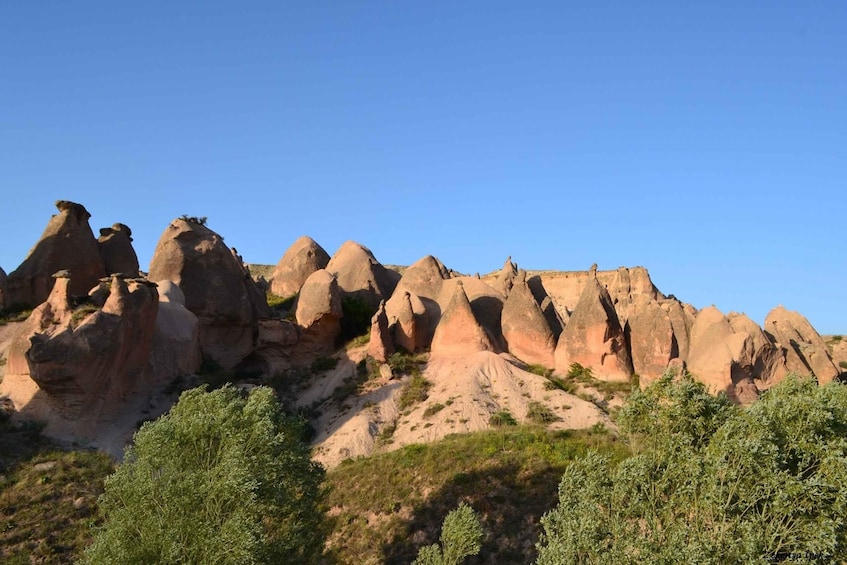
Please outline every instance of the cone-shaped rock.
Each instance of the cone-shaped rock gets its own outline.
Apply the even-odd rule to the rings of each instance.
[[[185,307],[197,316],[200,325],[199,335],[202,352],[225,368],[232,368],[252,352],[258,325],[254,300],[260,299],[254,282],[245,273],[244,267],[227,246],[220,235],[200,223],[177,218],[166,228],[157,245],[150,265],[149,279],[154,280],[171,280],[179,286],[185,297]]]
[[[626,346],[624,334],[608,292],[598,282],[596,277],[592,277],[585,286],[570,318],[559,339],[555,353],[555,369],[562,373],[567,372],[571,364],[577,363],[592,369],[594,376],[601,380],[614,381],[627,381],[632,373],[632,364]]]
[[[382,363],[386,362],[389,356],[394,353],[394,347],[389,330],[388,318],[385,311],[385,302],[382,301],[371,321],[371,326],[370,339],[368,349],[368,354],[376,360]]]
[[[302,236],[289,247],[275,267],[270,288],[271,292],[276,295],[286,297],[298,293],[308,277],[313,273],[326,267],[330,260],[328,253],[316,242],[308,236]]]
[[[335,275],[343,296],[351,296],[363,300],[375,310],[381,300],[387,300],[393,292],[400,277],[397,273],[386,268],[376,260],[371,251],[363,246],[352,241],[346,241],[338,250],[327,265],[326,270]]]
[[[526,271],[520,271],[503,306],[501,323],[503,335],[509,352],[516,357],[528,363],[542,365],[546,367],[553,367],[556,344],[555,338],[540,307],[526,282]]]
[[[452,278],[449,270],[436,258],[430,255],[419,260],[405,270],[391,297],[386,303],[386,311],[390,324],[394,324],[401,317],[407,317],[406,291],[416,297],[424,307],[425,313],[417,312],[419,320],[426,319],[426,326],[417,328],[419,336],[415,340],[422,347],[427,347],[431,341],[437,324],[441,316],[442,308],[438,301],[444,286],[444,281]]]
[[[297,324],[302,328],[302,335],[297,347],[301,349],[316,353],[328,351],[332,348],[341,329],[340,322],[342,316],[341,293],[336,277],[326,270],[322,269],[310,275],[301,289],[297,301],[295,314]]]
[[[14,271],[8,275],[7,288],[9,295],[5,300],[10,304],[23,304],[34,306],[44,301],[50,293],[54,282],[52,275],[59,270],[68,270],[72,274],[68,292],[75,296],[85,296],[92,287],[106,274],[97,243],[88,221],[91,216],[83,205],[67,201],[55,202],[60,214],[53,215],[39,240],[21,265]]]
[[[494,288],[504,296],[508,296],[513,286],[518,274],[517,264],[512,262],[511,256],[509,256],[498,274],[493,284]]]
[[[399,301],[395,302],[395,312],[394,316],[387,318],[391,326],[394,343],[397,347],[412,353],[426,348],[428,341],[427,337],[429,322],[428,324],[427,310],[422,301],[415,293],[405,291],[395,292],[395,296],[399,294]]]
[[[457,281],[453,296],[443,313],[435,332],[432,343],[431,351],[433,355],[448,356],[460,356],[482,351],[494,351],[495,348],[488,335],[475,316],[461,281]]]
[[[652,300],[635,306],[632,310],[626,325],[626,329],[630,347],[634,372],[639,375],[641,384],[648,384],[662,375],[667,368],[670,360],[679,357],[677,344],[669,314],[656,302]]]
[[[109,228],[101,228],[97,242],[104,265],[107,274],[122,274],[129,277],[137,277],[139,272],[139,264],[137,256],[132,244],[131,229],[123,223],[117,223]]]
[[[765,331],[772,336],[776,343],[784,349],[786,367],[789,371],[799,374],[813,373],[821,384],[826,383],[834,379],[839,373],[829,354],[826,344],[815,329],[811,325],[805,317],[798,313],[778,306],[769,313],[765,320]]]

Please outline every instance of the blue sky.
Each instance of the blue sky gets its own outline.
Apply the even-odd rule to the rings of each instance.
[[[572,270],[644,265],[660,289],[696,306],[746,312],[759,323],[777,303],[805,314],[821,333],[846,333],[844,225],[847,214],[847,3],[841,2],[240,2],[41,2],[36,0],[0,6],[0,267],[12,272],[38,238],[59,199],[75,200],[89,208],[93,230],[121,221],[131,226],[143,269],[168,221],[182,214],[204,216],[248,262],[275,263],[299,235],[310,234],[331,253],[347,238],[365,244],[383,263],[408,264],[429,253],[460,272],[491,272],[510,254],[522,268]]]

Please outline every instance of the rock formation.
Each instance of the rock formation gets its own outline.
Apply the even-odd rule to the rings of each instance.
[[[834,379],[839,373],[829,354],[828,350],[824,341],[804,316],[796,312],[788,310],[781,306],[777,306],[766,316],[764,329],[784,351],[785,364],[788,371],[803,375],[813,373],[820,383],[827,383]]]
[[[368,349],[368,354],[379,362],[384,363],[388,360],[389,356],[395,352],[393,342],[389,330],[388,318],[385,311],[385,302],[382,301],[372,319],[371,324],[370,339]]]
[[[629,379],[633,371],[629,353],[626,348],[625,337],[608,292],[594,276],[586,284],[569,320],[559,339],[555,352],[555,368],[557,372],[566,373],[572,363],[578,363],[591,369],[596,378],[609,381],[625,381]]]
[[[52,422],[59,420],[78,424],[83,433],[101,419],[113,419],[129,393],[138,388],[144,378],[155,334],[158,295],[155,286],[145,280],[113,277],[110,295],[102,309],[74,310],[71,301],[71,280],[65,275],[59,275],[47,301],[39,306],[21,327],[8,352],[7,374],[2,383],[0,393],[9,395],[18,410]]]
[[[691,331],[689,353],[687,362],[688,370],[699,380],[708,386],[712,392],[725,392],[733,399],[742,403],[750,403],[758,397],[758,393],[771,385],[785,374],[784,366],[773,344],[756,324],[745,315],[733,313],[725,317],[716,307],[708,307],[699,311]]]
[[[690,332],[697,314],[697,310],[689,304],[685,304],[670,296],[669,298],[659,301],[659,304],[667,314],[671,324],[678,351],[678,357],[683,361],[687,360],[689,351],[690,336]]]
[[[451,278],[450,272],[438,259],[430,255],[419,260],[405,270],[390,298],[386,303],[386,312],[390,323],[397,320],[401,317],[401,310],[407,310],[405,291],[415,296],[424,307],[427,324],[426,328],[417,328],[419,342],[426,346],[431,342],[437,323],[441,316],[442,306],[438,302],[444,285],[444,281]],[[406,316],[405,311],[402,316]]]
[[[518,273],[517,264],[512,262],[510,255],[506,260],[503,266],[497,275],[492,287],[504,296],[508,296],[517,277]]]
[[[388,300],[399,281],[400,275],[386,268],[377,261],[370,250],[352,241],[347,241],[338,250],[326,266],[326,270],[335,275],[340,289],[344,297],[354,297],[362,300],[368,304],[375,310],[381,300]]]
[[[457,282],[453,295],[448,305],[444,310],[435,332],[431,347],[432,356],[460,356],[482,351],[495,351],[496,349],[492,341],[475,316],[461,280]]]
[[[242,265],[224,243],[221,236],[200,223],[177,218],[166,228],[157,245],[150,266],[149,277],[153,280],[170,280],[179,286],[185,296],[185,307],[197,316],[200,326],[199,336],[202,352],[225,368],[232,368],[252,352],[258,330],[258,301],[264,298]]]
[[[308,277],[316,271],[326,268],[330,260],[330,256],[321,246],[308,236],[302,236],[291,245],[277,264],[274,270],[270,287],[271,292],[278,296],[287,297],[298,293]]]
[[[421,299],[414,293],[405,290],[399,292],[400,298],[395,315],[387,318],[392,330],[393,342],[398,348],[410,352],[415,352],[426,348],[429,342],[427,335],[429,325],[427,315],[427,311]]]
[[[185,296],[179,287],[171,281],[166,280],[158,282],[159,301],[150,366],[154,374],[176,376],[194,373],[200,368],[202,360],[199,338],[199,322],[197,317],[185,307]]]
[[[680,357],[671,319],[666,311],[654,299],[648,301],[632,308],[625,329],[630,347],[633,369],[640,377],[640,382],[645,385],[663,374],[672,359]]]
[[[132,245],[131,229],[123,223],[117,223],[109,228],[100,228],[100,236],[97,240],[100,254],[107,274],[121,274],[131,277],[137,277],[139,272],[138,258]]]
[[[67,201],[56,201],[59,214],[53,215],[39,240],[19,267],[8,275],[7,285],[8,295],[6,301],[10,304],[18,304],[35,306],[46,300],[54,284],[53,274],[61,270],[69,270],[72,274],[69,291],[72,296],[85,296],[88,292],[106,273],[96,240],[88,222],[90,215],[83,205]]]
[[[337,279],[329,271],[322,269],[312,274],[306,281],[300,291],[296,306],[296,323],[301,329],[301,336],[298,345],[298,349],[316,354],[325,353],[331,350],[341,329],[340,322],[342,316],[341,293]]]
[[[503,307],[501,323],[503,336],[509,352],[516,357],[530,364],[539,364],[549,368],[553,367],[556,344],[555,338],[540,307],[527,284],[525,271],[520,271],[514,281]]]

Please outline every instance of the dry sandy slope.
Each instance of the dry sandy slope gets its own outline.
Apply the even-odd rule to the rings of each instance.
[[[410,377],[393,380],[384,378],[359,395],[353,395],[341,402],[328,401],[319,406],[323,413],[316,423],[317,435],[315,439],[316,458],[327,467],[333,467],[345,458],[369,455],[376,452],[393,450],[408,444],[436,441],[449,434],[488,429],[491,415],[501,410],[508,410],[518,422],[525,422],[531,401],[541,403],[562,419],[549,425],[553,429],[574,429],[590,427],[598,423],[611,425],[607,416],[593,404],[557,389],[547,391],[545,378],[522,370],[508,360],[508,356],[484,351],[466,357],[432,358],[422,374],[432,385],[427,399],[400,412],[397,402],[404,384]],[[355,361],[361,357],[352,351],[348,358],[326,377],[318,380],[302,397],[301,404],[305,405],[321,396],[312,389],[318,386],[324,393],[355,371]],[[437,412],[424,415],[429,407],[431,412],[439,405],[444,405]],[[394,426],[393,434],[383,433]],[[379,440],[381,434],[390,437]]]

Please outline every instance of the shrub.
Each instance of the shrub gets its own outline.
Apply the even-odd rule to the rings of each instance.
[[[847,361],[846,361],[843,360],[838,362],[839,367],[843,369],[847,369]]]
[[[457,565],[469,556],[477,555],[480,551],[483,531],[478,517],[471,507],[462,502],[457,508],[449,513],[443,522],[440,540],[441,545],[435,544],[423,547],[412,565]]]
[[[376,311],[368,302],[356,296],[347,296],[342,299],[342,318],[340,322],[341,328],[339,335],[339,344],[346,342],[356,337],[369,332],[371,325],[371,320]]]
[[[435,404],[428,406],[425,410],[423,414],[423,418],[428,418],[437,413],[445,408],[445,405],[440,403],[435,403]]]
[[[205,226],[208,218],[204,216],[205,217],[189,216],[184,214],[179,217],[179,219],[187,222]]]
[[[107,480],[98,506],[104,521],[85,557],[88,563],[245,563],[314,562],[323,551],[322,516],[318,509],[323,468],[311,461],[308,447],[300,441],[300,423],[283,416],[270,388],[258,387],[245,398],[232,385],[210,392],[198,388],[185,392],[171,411],[154,422],[144,423],[126,452],[123,464]]]
[[[339,361],[338,358],[332,357],[320,357],[311,362],[310,369],[313,374],[316,374],[334,369],[337,365]]]
[[[422,402],[428,398],[428,391],[432,385],[427,379],[419,375],[413,375],[404,385],[400,393],[398,404],[398,409],[403,410],[418,402]]]
[[[561,420],[549,407],[537,401],[533,401],[528,405],[527,418],[534,423],[544,425],[552,423]]]
[[[512,414],[506,409],[503,409],[491,415],[489,419],[489,425],[497,427],[512,426],[517,426],[518,424]]]

